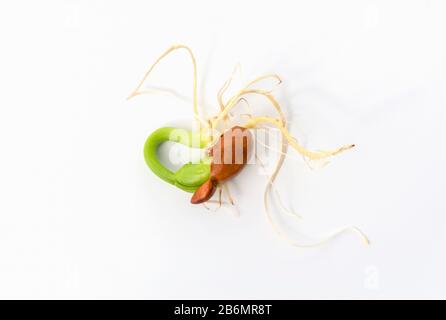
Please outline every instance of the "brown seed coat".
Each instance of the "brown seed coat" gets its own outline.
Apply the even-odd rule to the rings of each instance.
[[[235,126],[222,134],[217,142],[210,150],[209,155],[212,156],[210,178],[205,183],[196,190],[191,199],[191,203],[196,204],[202,203],[208,201],[214,193],[218,184],[235,176],[241,171],[248,161],[248,154],[251,141],[249,130],[239,126]]]

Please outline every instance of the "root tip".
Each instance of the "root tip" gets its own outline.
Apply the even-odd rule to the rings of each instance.
[[[130,94],[126,99],[126,101],[127,101],[133,98],[133,97],[137,95],[138,94],[134,92]]]

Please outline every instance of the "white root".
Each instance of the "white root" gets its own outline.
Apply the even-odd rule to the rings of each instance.
[[[207,127],[206,121],[201,117],[198,109],[197,80],[197,69],[196,60],[194,55],[192,51],[189,47],[184,45],[178,44],[179,45],[174,45],[169,48],[153,63],[137,86],[129,96],[127,99],[130,99],[138,95],[145,93],[150,93],[151,91],[150,89],[146,91],[140,89],[150,74],[157,65],[161,61],[167,56],[174,51],[181,49],[185,49],[190,55],[193,66],[193,107],[194,117],[199,123],[199,129],[202,125]]]

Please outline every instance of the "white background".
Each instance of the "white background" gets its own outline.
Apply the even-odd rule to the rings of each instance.
[[[446,4],[440,1],[225,1],[4,1],[0,7],[0,298],[437,298],[446,298],[446,203],[445,199],[446,181],[444,141],[446,134],[446,43]],[[369,236],[373,245],[364,247],[354,234],[345,234],[324,246],[303,251],[279,239],[265,220],[261,195],[266,178],[250,167],[231,183],[241,215],[238,219],[227,208],[214,213],[188,203],[190,195],[160,181],[147,169],[142,156],[143,143],[150,131],[174,121],[192,119],[191,105],[169,96],[151,95],[124,101],[152,61],[171,44],[181,42],[192,47],[198,59],[200,102],[216,110],[216,92],[239,61],[246,80],[272,71],[281,74],[285,82],[277,94],[292,122],[290,130],[307,146],[317,150],[355,142],[358,148],[335,158],[324,169],[310,170],[295,153],[288,159],[277,184],[285,203],[306,217],[300,224],[288,219],[292,236],[299,241],[303,234],[321,235],[339,226],[352,223],[361,227]],[[163,84],[191,97],[191,67],[186,55],[179,52],[166,59],[152,78],[154,84]]]

